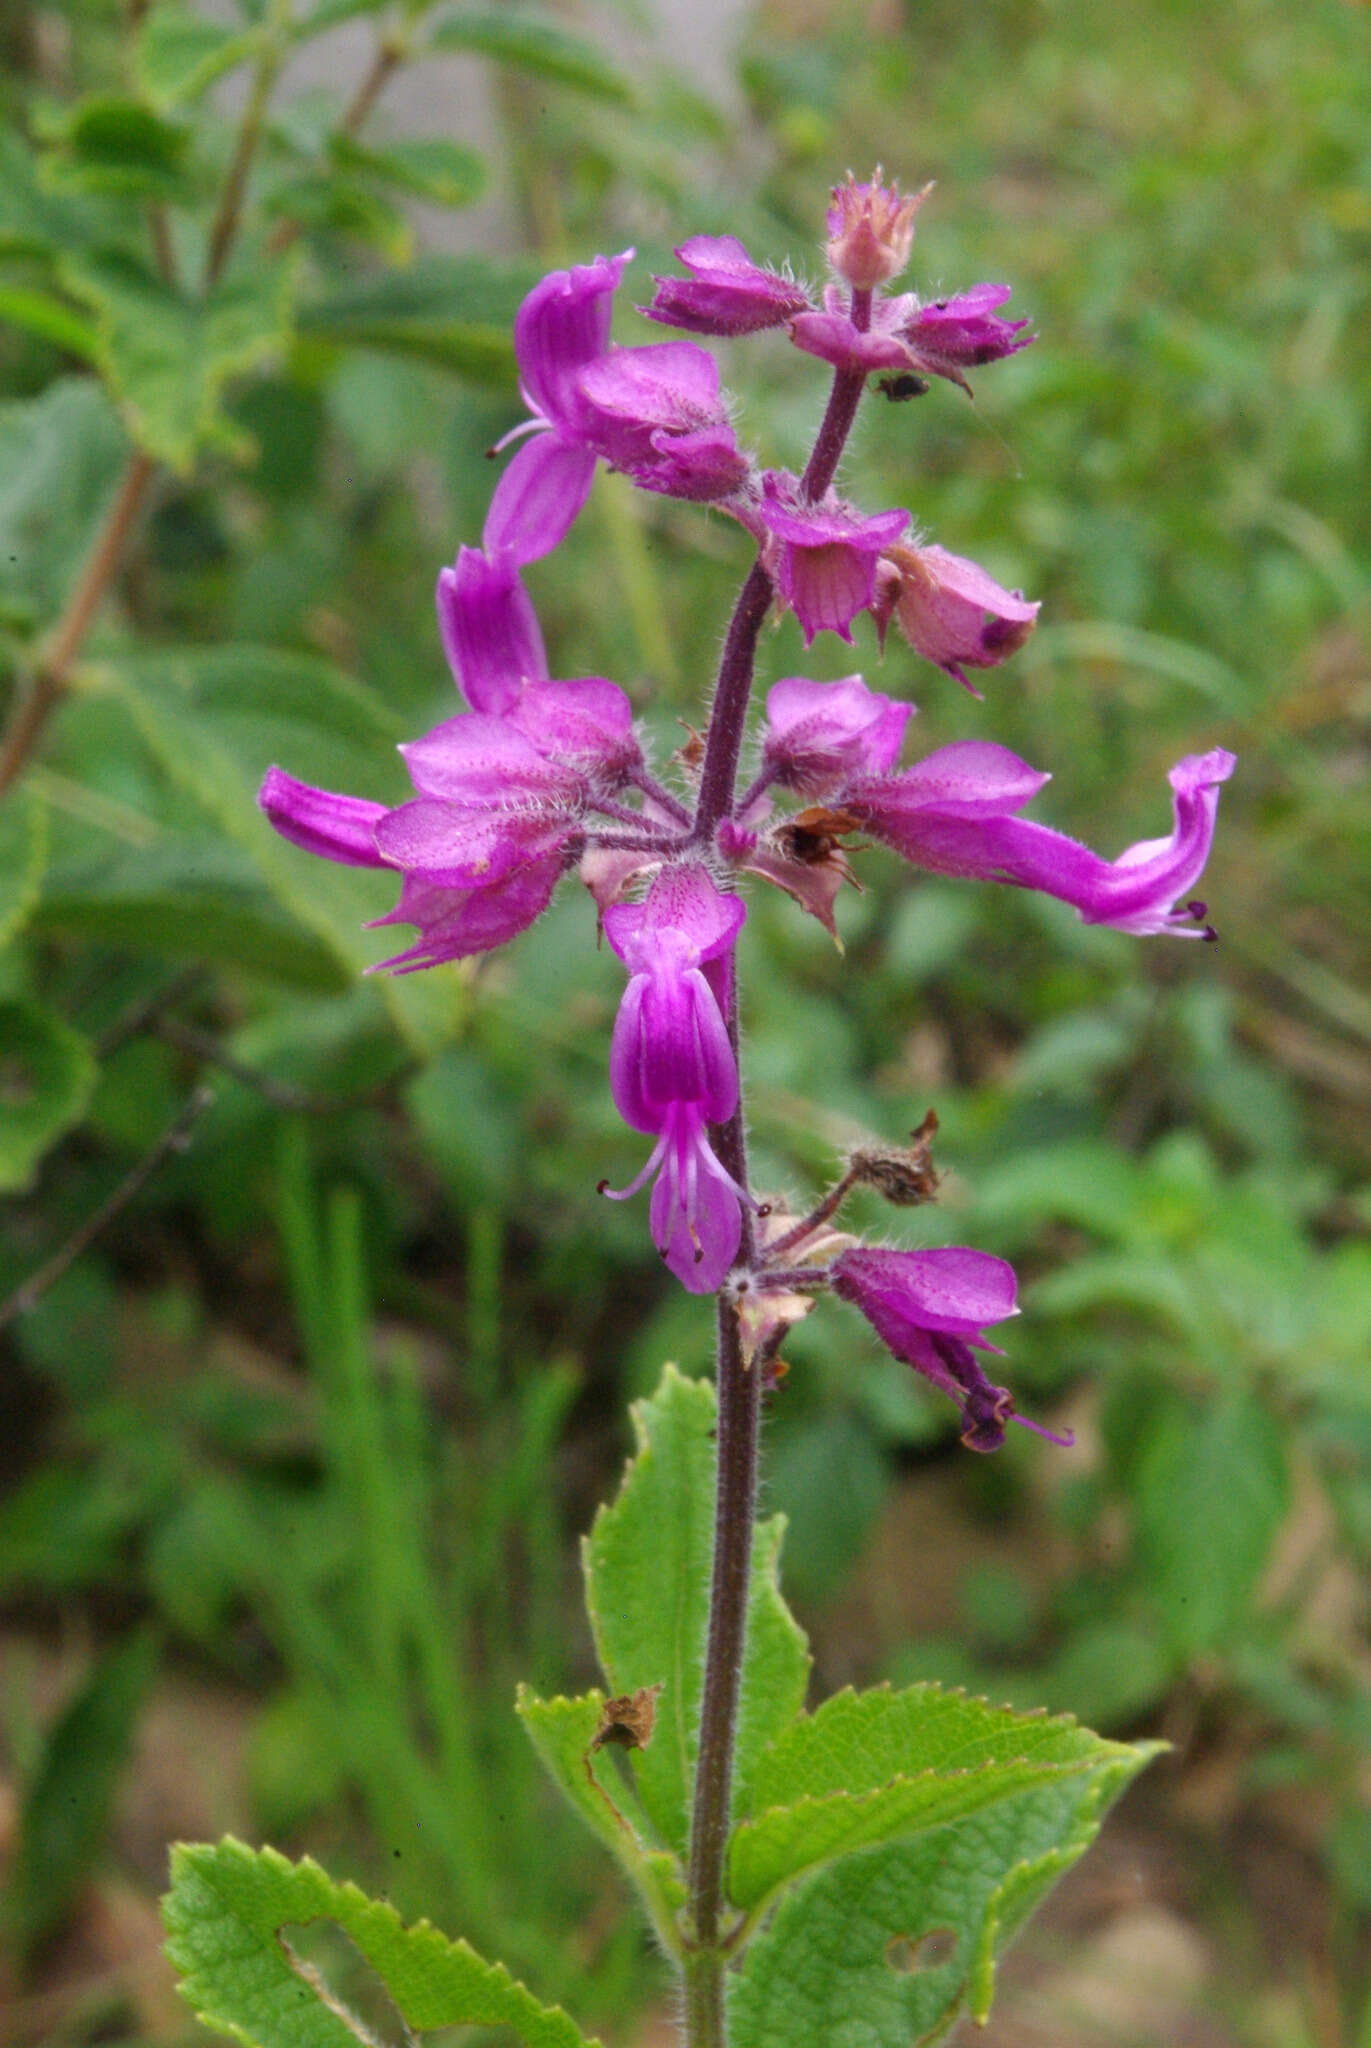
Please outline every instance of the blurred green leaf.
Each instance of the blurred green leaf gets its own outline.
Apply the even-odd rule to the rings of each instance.
[[[113,858],[56,875],[34,915],[40,932],[81,937],[137,954],[177,960],[214,961],[227,968],[240,967],[301,990],[338,992],[350,979],[332,948],[277,905],[244,857],[232,846],[178,834],[174,840],[145,849],[122,850]]]
[[[141,448],[178,471],[188,474],[202,445],[236,449],[241,439],[220,408],[220,396],[229,379],[282,353],[290,337],[295,266],[286,258],[244,258],[203,300],[184,297],[129,256],[107,254],[63,259],[62,281],[94,311],[99,336],[101,368]]]
[[[260,45],[261,35],[256,28],[240,29],[229,23],[212,20],[179,4],[158,4],[146,15],[139,30],[135,50],[136,76],[153,105],[163,108],[194,101],[217,78],[253,56]]]
[[[62,378],[49,385],[40,397],[0,405],[0,596],[5,604],[36,629],[56,617],[112,497],[129,446],[105,395],[94,379]]]
[[[1170,1394],[1156,1405],[1138,1467],[1135,1512],[1139,1554],[1166,1635],[1180,1655],[1190,1656],[1220,1648],[1244,1627],[1255,1588],[1289,1501],[1290,1477],[1282,1424],[1253,1394],[1236,1392],[1202,1406]]]
[[[12,791],[0,810],[0,948],[4,948],[22,927],[40,897],[48,856],[48,813],[46,804],[33,791],[22,788]]]
[[[374,190],[362,177],[345,175],[335,169],[298,175],[279,182],[274,188],[265,209],[268,216],[326,239],[340,238],[376,252],[389,266],[407,265],[413,255],[414,233],[410,220],[398,206]]]
[[[194,196],[185,171],[191,130],[164,118],[136,100],[96,97],[80,102],[64,121],[54,140],[60,145],[48,163],[49,177],[58,189],[111,195],[118,198],[175,201]]]
[[[0,253],[31,255],[47,262],[63,250],[79,250],[115,237],[116,215],[111,201],[54,191],[39,181],[37,161],[32,150],[18,133],[0,126]]]
[[[390,141],[384,148],[366,147],[344,133],[331,138],[331,154],[344,172],[368,176],[438,205],[453,207],[467,206],[480,196],[486,185],[486,167],[481,157],[475,152],[443,138]]]
[[[432,48],[464,50],[485,56],[525,73],[575,88],[602,100],[626,105],[633,98],[633,88],[623,72],[608,59],[595,44],[568,31],[558,17],[529,8],[467,7],[439,19],[431,29],[429,41]]]
[[[130,1749],[139,1710],[157,1668],[157,1643],[153,1633],[142,1630],[101,1656],[46,1738],[37,1771],[24,1793],[9,1899],[12,1926],[21,1951],[27,1951],[60,1922],[99,1852],[113,1798]]]
[[[0,1120],[0,1191],[13,1192],[28,1187],[45,1152],[82,1116],[96,1079],[96,1065],[87,1040],[52,1013],[30,1002],[0,1001],[0,1100],[4,1113]]]
[[[68,354],[94,362],[98,353],[98,337],[93,326],[76,314],[53,294],[33,287],[0,285],[0,322],[6,322],[50,343]]]
[[[426,1922],[407,1928],[389,1905],[369,1900],[352,1884],[334,1884],[312,1860],[292,1864],[272,1849],[254,1852],[230,1838],[213,1847],[180,1845],[172,1853],[172,1888],[163,1903],[170,1957],[182,1976],[185,1996],[205,2024],[255,2048],[357,2048],[358,2028],[311,1970],[303,1968],[284,1936],[287,1928],[328,1919],[342,1928],[384,1985],[406,2026],[418,2030],[472,2025],[509,2028],[527,2048],[595,2048],[560,2008],[541,2005],[499,1964],[485,1963],[465,1941],[451,1942]]]
[[[429,362],[481,383],[511,388],[515,379],[511,329],[514,313],[538,275],[532,268],[503,265],[482,257],[432,257],[421,258],[407,269],[345,289],[300,310],[301,333],[326,340]]]

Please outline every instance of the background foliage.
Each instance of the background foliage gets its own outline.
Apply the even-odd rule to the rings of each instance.
[[[0,1178],[7,1204],[0,1295],[78,1249],[36,1299],[10,1295],[0,1531],[6,1770],[16,1809],[8,1914],[20,2039],[170,2036],[183,2024],[129,1973],[84,1974],[69,1945],[92,1896],[143,1899],[163,1882],[158,1814],[130,1815],[130,1787],[179,1711],[199,1781],[167,1825],[289,1838],[518,1964],[620,2039],[650,1973],[613,1886],[547,1801],[510,1705],[517,1676],[549,1695],[586,1679],[590,1644],[568,1633],[573,1549],[624,1447],[624,1398],[708,1361],[708,1314],[662,1276],[638,1213],[596,1199],[636,1161],[604,1080],[618,976],[572,894],[512,952],[403,982],[364,979],[385,879],[316,863],[271,838],[252,800],[266,765],[384,799],[402,788],[392,744],[451,710],[430,607],[435,567],[478,530],[492,476],[481,453],[517,414],[507,321],[540,266],[635,242],[635,296],[684,232],[738,232],[760,258],[807,257],[827,183],[850,162],[940,184],[921,219],[915,281],[927,291],[1002,276],[1042,336],[977,390],[866,411],[848,468],[869,504],[909,503],[929,534],[1044,600],[1043,625],[980,708],[897,649],[871,681],[919,700],[921,747],[988,730],[1056,774],[1039,812],[1109,851],[1163,827],[1164,769],[1182,752],[1222,743],[1240,755],[1206,884],[1223,943],[1206,953],[1081,929],[1058,905],[905,876],[873,855],[841,916],[846,959],[778,903],[755,901],[744,944],[752,1115],[761,1184],[806,1192],[856,1133],[902,1136],[935,1103],[948,1182],[915,1242],[965,1240],[1014,1258],[1028,1282],[1010,1370],[1028,1408],[1069,1418],[1083,1448],[1064,1459],[1025,1438],[989,1464],[960,1455],[940,1414],[834,1303],[797,1329],[768,1425],[768,1505],[790,1515],[786,1569],[824,1680],[938,1677],[1179,1743],[1158,1825],[1203,1867],[1187,1903],[1213,1945],[1224,2041],[1365,2045],[1371,1810],[1366,1572],[1371,1561],[1371,1057],[1367,470],[1371,158],[1365,11],[1335,0],[1196,10],[1175,0],[784,7],[745,16],[730,112],[570,18],[464,5],[247,4],[209,14],[89,1],[9,10],[0,247],[0,653],[16,701],[46,662],[130,461],[148,466],[139,520],[41,741],[0,807]],[[746,543],[701,515],[603,478],[575,535],[530,577],[558,674],[614,675],[668,749],[699,701]],[[386,120],[391,75],[445,47],[473,56],[496,139],[406,137]],[[747,433],[787,461],[802,452],[818,399],[811,364],[764,338],[726,362]],[[509,245],[442,255],[416,236],[410,202],[460,211],[493,187]],[[366,48],[352,93],[295,91],[288,63],[347,16]],[[1252,1877],[1252,1841],[1283,1878],[1284,1950]],[[262,114],[241,210],[223,204],[256,90]],[[791,621],[767,643],[767,680],[802,666]],[[202,1743],[218,1727],[241,1762],[221,1779]],[[843,674],[845,649],[820,645],[809,673]]]

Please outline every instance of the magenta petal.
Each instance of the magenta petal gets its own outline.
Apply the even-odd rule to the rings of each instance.
[[[1209,934],[1201,909],[1193,916],[1173,908],[1198,882],[1212,843],[1220,786],[1232,774],[1236,757],[1222,748],[1201,756],[1187,757],[1170,772],[1174,798],[1174,827],[1168,838],[1136,844],[1111,864],[1069,838],[1023,820],[1012,820],[1013,832],[1001,827],[1000,864],[1009,879],[1047,891],[1073,904],[1087,923],[1102,923],[1139,936],[1166,932],[1197,937]]]
[[[870,806],[872,829],[881,830],[878,813],[893,817],[929,810],[943,817],[976,819],[1003,816],[1021,809],[1050,779],[1049,774],[1035,769],[1008,749],[988,741],[963,741],[938,749],[899,775],[853,786],[843,799]]]
[[[641,961],[650,962],[663,932],[677,930],[686,938],[695,961],[702,963],[715,959],[732,946],[746,918],[745,904],[735,895],[718,891],[704,866],[686,861],[664,868],[642,905],[617,905],[605,913],[604,931],[614,951],[632,971],[638,971]]]
[[[374,921],[378,927],[402,921],[416,925],[422,934],[415,946],[378,964],[375,971],[411,972],[486,951],[508,942],[531,925],[547,906],[565,866],[559,851],[523,865],[490,886],[449,890],[412,875],[406,876],[399,905],[385,917]]]
[[[844,1254],[838,1263],[849,1299],[860,1295],[862,1307],[878,1300],[923,1330],[957,1336],[975,1344],[983,1341],[983,1328],[1017,1314],[1017,1284],[1013,1268],[1003,1259],[962,1246],[911,1252],[858,1249]]]
[[[524,300],[515,319],[514,340],[522,387],[531,408],[555,426],[574,428],[578,420],[575,384],[581,370],[608,347],[613,295],[632,250],[612,258],[597,257],[591,264],[553,272],[542,280]]]
[[[613,349],[588,365],[577,382],[579,391],[601,415],[634,424],[686,428],[722,418],[719,369],[713,355],[690,342],[671,342]]]
[[[385,863],[446,888],[467,888],[492,882],[544,849],[551,836],[547,822],[511,813],[498,813],[421,797],[390,812],[376,827],[376,845]]]
[[[790,324],[790,337],[797,347],[840,369],[870,371],[913,368],[910,351],[895,335],[879,331],[859,331],[850,319],[840,314],[804,312]]]
[[[827,794],[844,775],[884,775],[897,757],[913,707],[868,690],[861,677],[856,675],[827,684],[804,678],[786,678],[773,685],[767,696],[767,721],[763,751],[763,768],[773,780],[812,796]]]
[[[689,433],[652,432],[648,456],[624,465],[637,487],[697,502],[717,502],[743,489],[751,469],[747,458],[738,448],[731,428],[726,423]]]
[[[416,741],[400,747],[418,794],[460,805],[570,804],[585,797],[584,779],[569,765],[549,757],[509,719],[472,713],[450,719]]]
[[[738,1195],[715,1158],[697,1118],[684,1114],[669,1137],[665,1158],[654,1187],[648,1218],[652,1237],[672,1273],[688,1291],[704,1294],[717,1292],[736,1256],[741,1234],[741,1210]]]
[[[503,548],[520,566],[549,554],[565,536],[585,502],[593,480],[596,455],[589,449],[560,439],[553,433],[538,433],[516,453],[501,476],[492,497],[483,532],[483,545],[489,553]]]
[[[691,279],[655,278],[656,291],[651,306],[643,309],[649,318],[690,331],[734,337],[776,326],[808,306],[807,294],[792,281],[754,264],[743,244],[732,236],[695,236],[674,252],[692,273]]]
[[[526,682],[544,680],[549,672],[537,616],[511,558],[462,547],[454,568],[443,568],[437,582],[437,611],[443,646],[459,688],[473,711],[502,715],[513,709]]]
[[[529,685],[510,720],[541,750],[575,764],[603,791],[618,787],[642,760],[642,752],[633,730],[633,709],[623,690],[603,678],[585,678]]]
[[[316,855],[349,865],[380,866],[387,865],[376,846],[376,827],[389,815],[388,806],[336,793],[302,783],[273,765],[262,782],[257,802],[276,831],[290,842]]]

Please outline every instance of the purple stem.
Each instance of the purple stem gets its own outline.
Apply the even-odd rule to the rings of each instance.
[[[722,1295],[717,1304],[717,1478],[712,1582],[688,1861],[689,1944],[685,1969],[685,2013],[688,2048],[726,2048],[724,1977],[729,1929],[722,1924],[727,1904],[724,1883],[757,1493],[759,1419],[764,1373],[745,1364],[736,1307]],[[736,780],[753,678],[757,640],[773,598],[772,580],[759,554],[743,583],[728,628],[712,705],[690,842],[708,847],[721,820],[736,813]],[[811,502],[822,496],[832,481],[864,388],[864,375],[838,371],[801,487]],[[715,1155],[740,1188],[749,1188],[742,1095],[732,1117],[714,1132]],[[758,1255],[751,1207],[745,1203],[737,1265],[755,1271]],[[872,293],[853,291],[850,316],[860,329],[869,324]],[[739,1046],[736,975],[726,1023],[736,1062]],[[818,1285],[828,1276],[817,1267],[803,1282]]]
[[[688,825],[692,822],[689,810],[678,798],[644,767],[640,767],[631,772],[629,779],[634,786],[660,806],[674,819],[683,825]]]
[[[838,370],[835,374],[824,418],[801,482],[801,494],[812,504],[822,498],[832,483],[865,387],[865,372],[858,370]],[[850,319],[859,332],[869,328],[873,294],[870,289],[861,292],[854,288],[849,309]]]

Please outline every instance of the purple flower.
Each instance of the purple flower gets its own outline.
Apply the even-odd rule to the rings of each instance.
[[[669,866],[655,881],[642,906],[615,905],[604,913],[604,929],[611,945],[631,974],[616,1020],[610,1055],[611,1086],[617,1108],[632,1127],[657,1138],[646,1164],[626,1188],[601,1190],[617,1201],[636,1193],[654,1172],[657,1176],[650,1207],[651,1235],[672,1273],[693,1293],[715,1292],[736,1255],[741,1232],[741,1190],[719,1161],[708,1142],[707,1127],[730,1118],[739,1099],[737,1070],[725,1020],[731,992],[731,951],[746,914],[740,898],[718,892],[703,866]]]
[[[527,682],[546,680],[549,672],[540,628],[531,602],[518,575],[514,559],[505,549],[488,554],[463,546],[453,567],[440,570],[435,594],[441,640],[458,687],[473,711],[499,715],[512,710]]]
[[[868,326],[860,330],[849,315],[841,293],[831,286],[824,291],[824,311],[805,310],[791,322],[791,339],[802,349],[840,369],[861,371],[900,370],[945,378],[970,391],[962,370],[1005,357],[1028,345],[1035,337],[1023,332],[1029,322],[1008,322],[992,312],[1010,296],[1012,287],[983,283],[956,297],[923,305],[912,293],[879,301],[872,307]]]
[[[421,931],[417,945],[378,965],[407,972],[492,948],[517,935],[541,914],[571,857],[578,833],[569,780],[540,782],[543,763],[531,746],[520,758],[529,808],[520,812],[431,794],[443,787],[476,789],[492,767],[493,755],[482,761],[479,743],[465,756],[444,746],[442,729],[405,751],[421,797],[395,809],[303,784],[274,766],[264,779],[258,803],[281,836],[313,853],[345,864],[399,868],[404,878],[398,907],[375,924],[411,923]],[[502,721],[474,717],[450,723],[500,729]]]
[[[633,729],[633,708],[623,690],[603,677],[530,683],[509,715],[510,721],[541,752],[579,771],[596,793],[608,794],[623,786],[643,764],[642,751]]]
[[[692,343],[667,343],[611,350],[589,365],[578,380],[587,435],[596,453],[644,488],[686,498],[710,500],[732,495],[746,479],[750,467],[734,441],[722,400],[718,367],[712,356]]]
[[[907,311],[915,302],[910,295],[877,302],[872,308],[868,327],[859,330],[847,312],[842,292],[831,286],[824,291],[824,311],[805,311],[791,322],[791,338],[798,347],[840,369],[867,373],[914,368],[909,350],[894,330],[902,310]]]
[[[858,290],[869,290],[897,275],[906,266],[911,248],[917,211],[932,188],[931,183],[912,195],[901,196],[897,186],[884,187],[879,166],[871,182],[859,184],[849,175],[846,185],[834,188],[827,216],[827,256],[835,272]]]
[[[1016,1414],[1010,1391],[993,1385],[973,1355],[974,1349],[997,1350],[985,1339],[984,1328],[1018,1314],[1014,1269],[998,1257],[961,1247],[911,1252],[858,1249],[844,1252],[831,1267],[834,1290],[861,1311],[893,1354],[952,1397],[963,1414],[962,1442],[970,1449],[986,1453],[1002,1446],[1007,1422],[1013,1420],[1067,1447],[1074,1441],[1069,1433],[1059,1437]]]
[[[402,749],[417,798],[395,808],[309,786],[273,767],[264,780],[258,801],[278,833],[309,851],[346,864],[396,868],[403,876],[400,902],[379,924],[410,922],[421,932],[416,945],[380,965],[406,972],[489,949],[518,934],[540,914],[583,840],[579,819],[593,790],[616,786],[639,758],[627,699],[612,684],[591,677],[578,682],[529,684],[506,717],[476,712],[455,717]]]
[[[1036,337],[1026,331],[1030,322],[1001,319],[993,310],[1009,300],[1012,286],[982,283],[950,298],[925,304],[901,321],[896,331],[910,349],[911,368],[950,379],[968,389],[962,370],[1005,358],[1029,345]]]
[[[674,252],[692,274],[689,279],[653,278],[657,288],[651,306],[641,309],[648,318],[691,332],[734,337],[780,325],[809,306],[807,294],[792,281],[754,264],[742,243],[732,236],[693,236]]]
[[[380,867],[387,865],[375,846],[375,827],[389,813],[386,805],[330,792],[300,782],[273,765],[265,777],[258,795],[259,805],[277,832],[288,841],[314,854],[347,865]]]
[[[404,878],[399,902],[393,911],[373,922],[378,927],[407,922],[420,930],[418,942],[376,966],[409,973],[498,947],[528,928],[545,909],[574,852],[575,822],[553,816],[495,812],[422,799],[391,811],[377,829],[377,845],[385,864],[400,868]]]
[[[1048,779],[1006,749],[987,742],[963,742],[938,750],[909,771],[882,778],[861,778],[844,787],[838,799],[845,811],[915,864],[934,872],[997,880],[1039,890],[1072,904],[1086,923],[1104,924],[1136,935],[1163,934],[1213,938],[1203,903],[1187,899],[1204,867],[1212,841],[1220,786],[1232,773],[1236,758],[1224,748],[1184,759],[1170,771],[1174,813],[1173,830],[1166,838],[1138,843],[1110,863],[1070,837],[1015,815]]]
[[[756,516],[776,544],[775,574],[780,597],[796,613],[808,647],[819,631],[831,630],[850,643],[852,618],[870,605],[876,594],[877,558],[894,546],[908,524],[908,513],[897,509],[866,517],[831,494],[814,505],[801,498],[797,479],[783,472],[765,472],[762,497]]]
[[[896,547],[885,550],[875,613],[883,630],[892,612],[904,636],[916,651],[951,675],[975,695],[981,695],[965,675],[965,667],[982,668],[997,666],[1020,648],[1033,631],[1040,605],[1002,587],[978,564],[937,547]]]
[[[526,435],[536,436],[510,462],[494,492],[484,528],[484,546],[489,553],[504,548],[517,565],[543,557],[559,544],[584,504],[594,475],[595,452],[587,437],[585,407],[577,386],[581,373],[608,350],[612,297],[632,250],[548,275],[525,298],[516,316],[514,338],[521,393],[533,417],[498,445]]]
[[[842,779],[858,775],[881,775],[894,766],[913,707],[868,690],[859,674],[832,683],[790,677],[777,682],[768,693],[761,767],[770,780],[812,798],[829,793]]]
[[[687,342],[614,349],[609,344],[611,301],[630,252],[551,274],[530,292],[516,316],[514,341],[522,394],[532,417],[497,444],[534,436],[511,460],[493,494],[484,529],[484,548],[491,557],[503,552],[516,567],[547,554],[563,539],[588,496],[597,458],[627,472],[640,486],[672,495],[709,500],[729,496],[745,481],[750,467],[733,441],[719,389],[717,366],[706,352]]]

